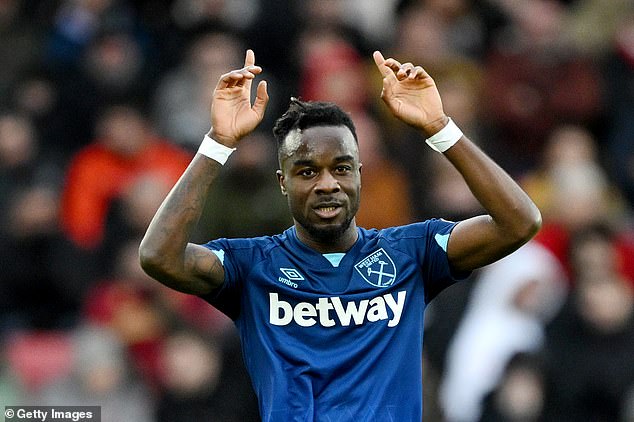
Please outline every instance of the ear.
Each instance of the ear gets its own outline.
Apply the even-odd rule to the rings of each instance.
[[[282,171],[281,170],[277,170],[276,173],[282,194],[286,197],[287,193],[285,185],[285,179]]]

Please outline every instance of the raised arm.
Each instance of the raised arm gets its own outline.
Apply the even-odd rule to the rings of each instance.
[[[206,198],[222,166],[220,162],[198,152],[160,207],[152,220],[140,245],[139,254],[142,268],[151,276],[167,286],[186,293],[199,294],[208,293],[221,285],[224,279],[224,268],[216,255],[206,248],[189,242],[190,236],[201,215]],[[222,75],[215,88],[211,106],[211,129],[208,135],[218,143],[229,148],[235,148],[240,139],[252,131],[262,120],[268,99],[266,84],[263,80],[258,85],[256,98],[252,106],[250,93],[253,78],[262,72],[261,68],[255,65],[254,51],[247,50],[244,67]],[[222,207],[222,203],[214,206]]]
[[[511,253],[532,238],[541,227],[541,215],[535,204],[508,174],[466,137],[458,135],[459,140],[442,153],[461,174],[471,191],[488,213],[459,222],[451,234],[447,248],[448,258],[453,268],[460,271],[469,271],[493,262]],[[386,60],[380,52],[374,52],[374,60],[383,77],[383,88],[381,96],[394,115],[406,123],[420,130],[424,138],[430,138],[446,127],[450,121],[444,112],[441,99],[434,81],[422,67],[408,63],[402,64],[391,58]]]

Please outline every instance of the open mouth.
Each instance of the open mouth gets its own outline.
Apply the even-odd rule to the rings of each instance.
[[[341,209],[340,205],[323,205],[314,208],[315,213],[321,218],[325,219],[334,218],[340,213]]]

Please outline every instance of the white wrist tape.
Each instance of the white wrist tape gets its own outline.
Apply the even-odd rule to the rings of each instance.
[[[426,139],[426,143],[433,149],[438,152],[444,152],[456,143],[463,135],[463,133],[453,121],[450,117],[448,124],[442,129],[438,132],[432,136]]]
[[[224,165],[231,154],[236,148],[231,148],[221,144],[214,140],[209,135],[205,135],[205,136],[197,152],[218,162],[219,163]]]

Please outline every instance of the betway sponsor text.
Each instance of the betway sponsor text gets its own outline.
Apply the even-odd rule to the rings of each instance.
[[[336,325],[347,326],[351,324],[360,325],[367,321],[372,323],[388,319],[388,327],[395,327],[400,321],[406,298],[407,291],[398,291],[395,298],[393,294],[389,293],[370,299],[365,299],[358,302],[350,301],[344,305],[338,296],[318,298],[317,303],[300,302],[293,306],[288,302],[279,298],[278,293],[269,293],[270,323],[277,326],[284,326],[294,322],[301,327],[310,327],[318,323],[325,327],[332,327]]]

